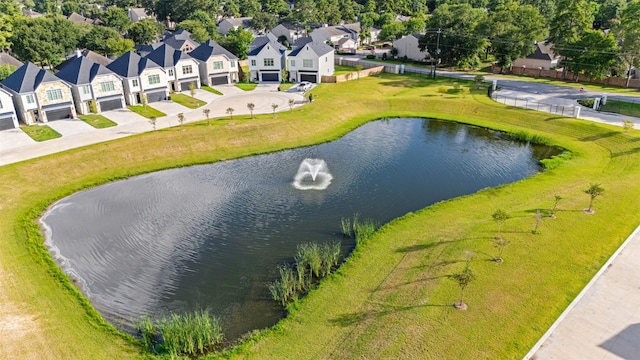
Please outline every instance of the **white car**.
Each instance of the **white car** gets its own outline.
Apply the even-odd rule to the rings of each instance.
[[[297,88],[298,88],[298,91],[306,92],[306,91],[310,90],[313,84],[311,82],[305,81],[301,81],[303,82],[300,82]]]

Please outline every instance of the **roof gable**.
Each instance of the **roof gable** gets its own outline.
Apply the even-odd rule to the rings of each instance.
[[[113,72],[100,64],[95,63],[83,56],[76,58],[57,74],[58,77],[70,83],[77,85],[90,84],[98,75],[113,74]]]
[[[27,62],[8,77],[1,82],[2,85],[18,93],[25,93],[32,92],[43,83],[52,82],[61,80],[49,72],[38,67],[34,64],[30,62]]]
[[[131,51],[129,51],[116,59],[106,67],[111,70],[117,74],[124,77],[134,77],[138,76],[142,72],[139,70],[139,66],[142,59],[139,55]]]
[[[238,59],[237,57],[226,49],[221,46],[213,40],[208,40],[208,41],[200,45],[188,54],[192,57],[198,60],[206,61],[212,56],[219,55],[223,55],[232,60]]]

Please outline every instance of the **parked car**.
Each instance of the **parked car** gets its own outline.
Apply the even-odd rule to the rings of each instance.
[[[303,81],[298,84],[298,91],[305,92],[311,89],[312,85],[312,83],[307,81]]]

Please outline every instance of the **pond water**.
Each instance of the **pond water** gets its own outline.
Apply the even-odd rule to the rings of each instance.
[[[219,163],[162,171],[115,182],[75,194],[54,204],[42,219],[48,245],[57,262],[78,284],[99,312],[123,331],[133,331],[132,325],[144,314],[156,316],[173,311],[187,311],[205,308],[222,318],[226,339],[232,339],[250,330],[272,326],[284,315],[281,307],[271,299],[266,284],[277,277],[277,265],[291,261],[300,242],[341,242],[345,256],[352,248],[354,242],[341,236],[341,218],[352,218],[357,212],[361,219],[370,218],[381,224],[439,201],[522,179],[539,171],[538,160],[560,153],[557,149],[515,141],[500,133],[449,122],[419,119],[393,119],[370,122],[332,143]],[[329,183],[314,189],[309,177],[294,185],[294,179],[305,159],[324,160],[317,180]]]

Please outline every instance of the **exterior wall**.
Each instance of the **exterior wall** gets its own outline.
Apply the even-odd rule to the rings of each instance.
[[[44,106],[63,103],[68,102],[73,102],[73,99],[70,87],[67,84],[60,81],[53,82],[43,83],[37,88],[35,92],[38,103],[40,108]],[[56,89],[60,89],[62,93],[62,99],[58,100],[49,100],[46,95],[46,90],[54,90]]]
[[[286,68],[286,59],[278,50],[274,48],[268,43],[257,56],[250,56],[249,58],[250,80],[258,80],[261,78],[260,73],[263,71],[279,71]],[[273,66],[264,66],[264,58],[270,58],[274,59]],[[256,64],[254,67],[251,60],[256,60]]]
[[[92,83],[92,86],[94,97],[92,98],[97,99],[109,96],[122,95],[124,91],[123,83],[119,77],[115,75],[110,74],[106,75],[97,76]],[[113,81],[114,86],[114,90],[110,91],[102,91],[101,82]]]
[[[83,85],[78,86],[76,85],[72,85],[72,95],[74,103],[76,108],[76,112],[79,114],[86,114],[90,112],[87,103],[91,98],[91,94],[85,95],[83,96],[81,88]]]
[[[122,80],[123,88],[126,104],[133,105],[137,103],[135,96],[135,94],[141,91],[140,83],[140,79],[137,77],[133,78],[125,78]],[[133,86],[133,80],[136,80],[138,82],[138,86]]]
[[[420,51],[419,47],[419,43],[418,39],[413,36],[407,36],[393,42],[393,47],[398,50],[398,57],[402,57],[407,56],[408,59],[416,61],[423,61],[429,52],[425,51]]]
[[[553,67],[557,67],[557,60],[553,61],[543,60],[537,59],[519,58],[512,62],[512,67],[521,67],[534,68],[536,69],[541,68],[544,70],[549,70]]]
[[[318,62],[319,76],[327,76],[332,75],[335,73],[335,69],[334,52],[331,52],[326,54],[319,58]]]
[[[0,91],[0,103],[2,104],[2,108],[0,110],[0,115],[12,114],[13,122],[14,127],[19,127],[15,106],[13,100],[13,96],[8,93],[9,92]]]
[[[164,87],[168,91],[167,85],[168,81],[168,77],[165,71],[159,68],[154,68],[150,69],[146,69],[140,74],[139,79],[139,84],[142,90],[146,91],[147,90],[162,88]],[[149,76],[158,74],[161,81],[157,84],[149,84]]]

